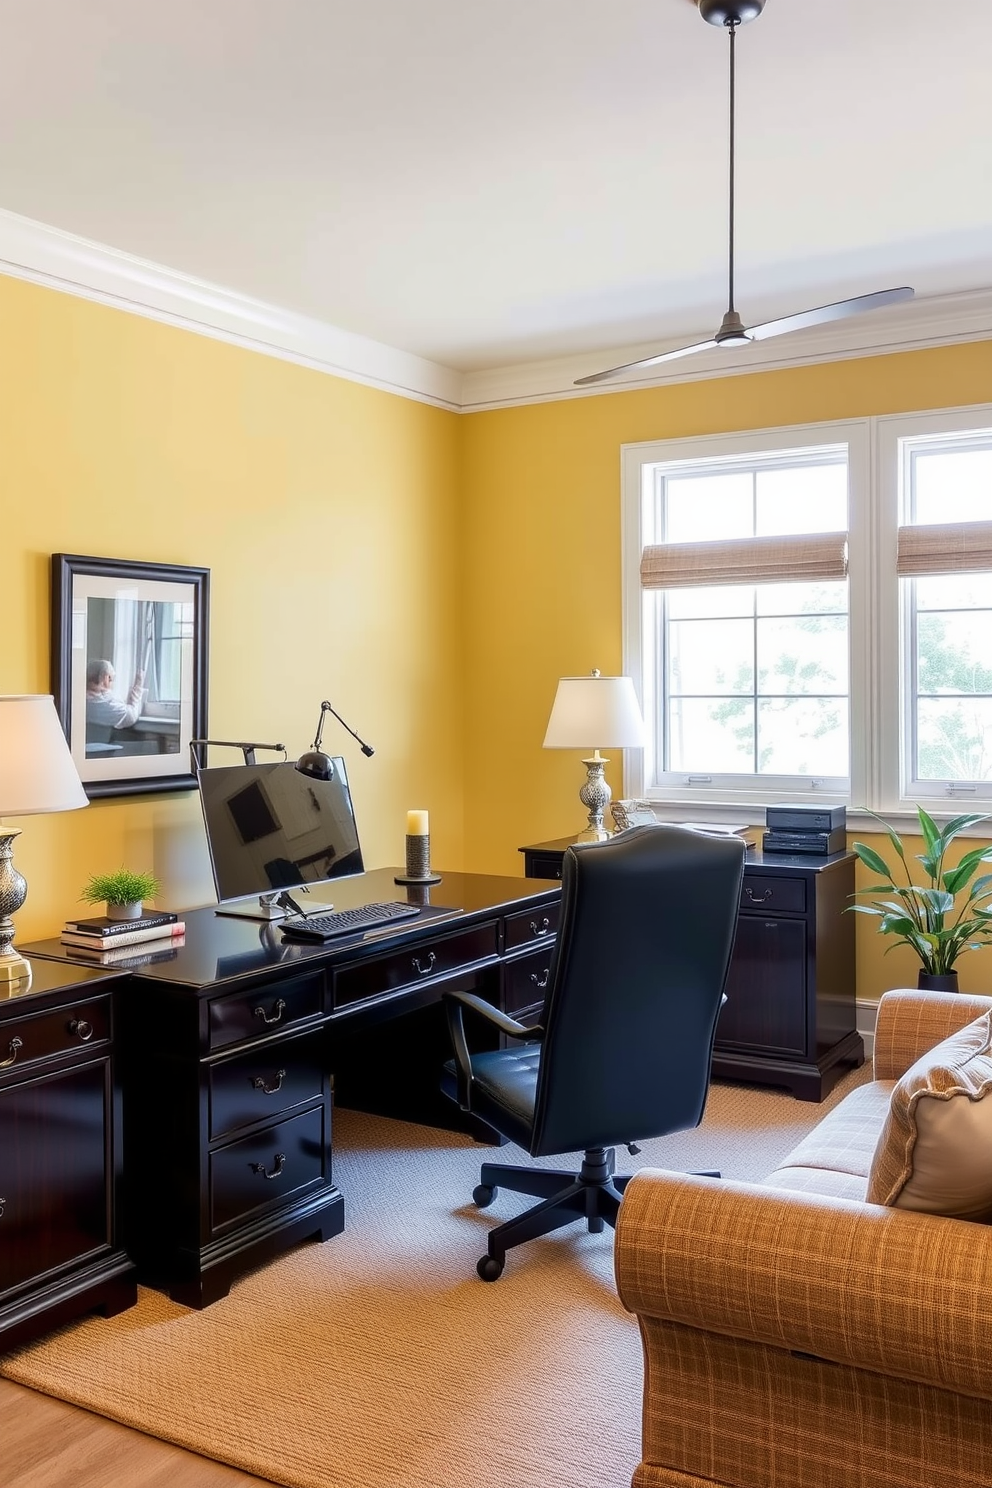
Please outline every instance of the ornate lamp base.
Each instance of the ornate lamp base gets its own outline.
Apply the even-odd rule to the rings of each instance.
[[[20,834],[20,829],[0,825],[0,985],[31,978],[31,964],[15,951],[12,944],[15,930],[11,916],[18,911],[26,900],[27,886],[24,877],[14,868],[12,858],[12,844],[15,837]]]
[[[592,757],[582,760],[587,769],[587,779],[578,795],[588,811],[588,824],[576,839],[581,842],[607,840],[612,834],[604,825],[604,813],[612,798],[612,790],[605,778],[605,765],[611,762],[596,749]]]

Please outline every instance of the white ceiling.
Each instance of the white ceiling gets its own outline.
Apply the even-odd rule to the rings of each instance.
[[[0,0],[0,208],[464,371],[642,344],[673,345],[713,333],[726,305],[727,35],[703,22],[687,0],[217,0]],[[902,282],[929,296],[992,286],[992,170],[988,130],[992,3],[940,4],[933,0],[768,0],[764,14],[738,36],[738,308],[750,323]]]

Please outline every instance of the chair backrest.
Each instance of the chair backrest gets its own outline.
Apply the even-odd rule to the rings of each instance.
[[[582,844],[565,851],[562,878],[562,915],[542,1021],[544,1030],[531,1148],[532,1155],[560,1153],[661,1135],[697,1126],[702,1117],[709,1081],[712,1050],[735,933],[746,849],[740,840],[659,824],[633,828],[602,843]]]

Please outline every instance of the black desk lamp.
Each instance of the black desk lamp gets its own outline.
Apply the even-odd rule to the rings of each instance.
[[[327,713],[331,713],[348,733],[358,742],[364,755],[370,758],[374,753],[374,748],[363,740],[337,713],[328,701],[321,701],[321,709],[315,739],[310,750],[301,755],[296,764],[296,769],[305,775],[318,780],[331,780],[334,774],[334,767],[332,758],[320,749],[324,721]]]

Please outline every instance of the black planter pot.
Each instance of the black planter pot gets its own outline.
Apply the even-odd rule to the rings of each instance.
[[[929,973],[921,969],[918,973],[918,979],[917,986],[919,990],[933,990],[957,993],[958,989],[958,974],[954,971],[944,974]]]

